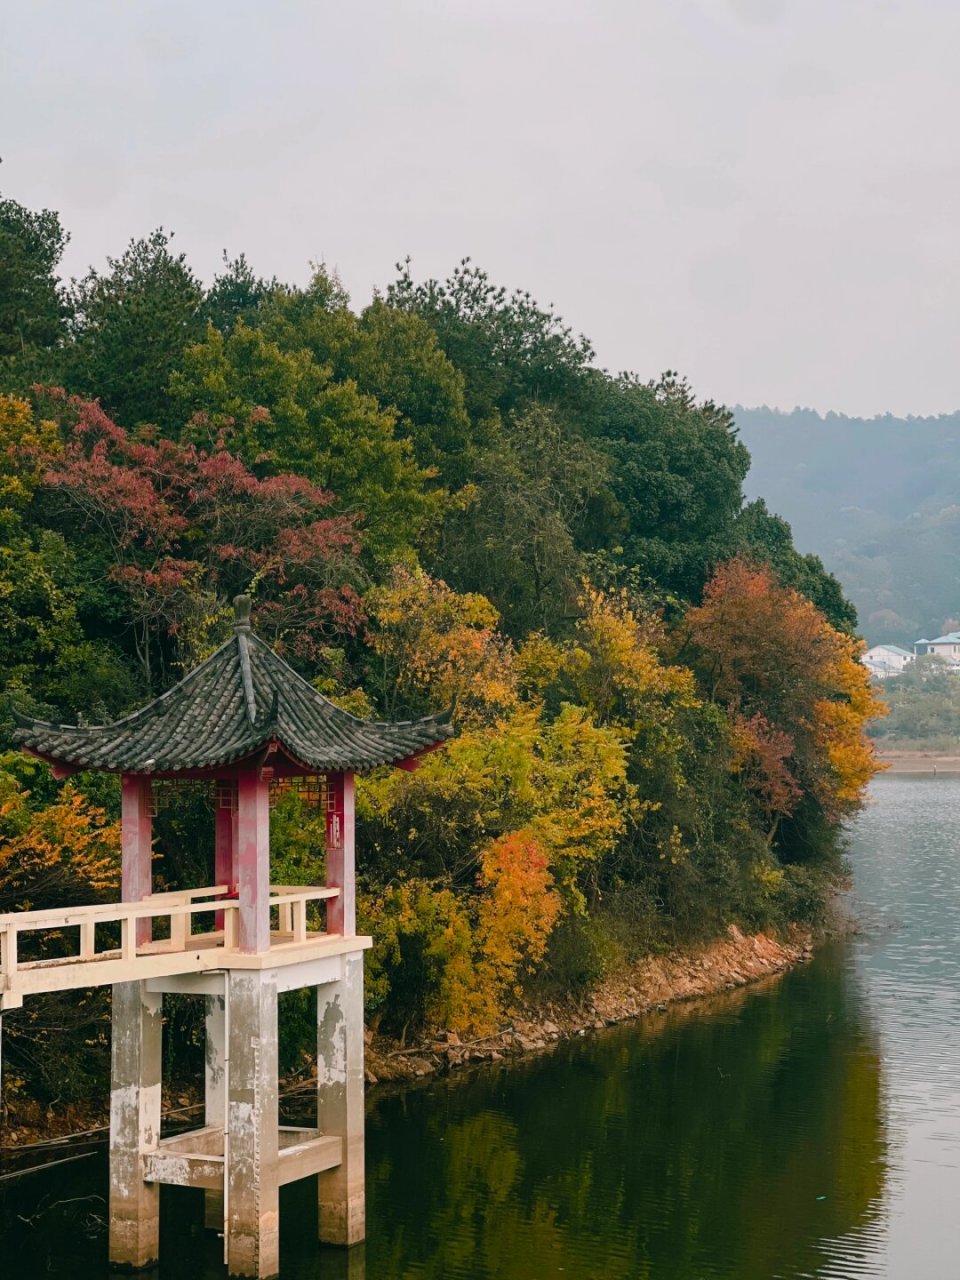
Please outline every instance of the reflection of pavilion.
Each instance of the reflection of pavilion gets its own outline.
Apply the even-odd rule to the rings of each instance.
[[[112,1263],[140,1269],[158,1259],[160,1183],[205,1189],[207,1226],[223,1230],[230,1274],[264,1278],[279,1274],[279,1186],[319,1173],[320,1237],[330,1244],[351,1245],[364,1237],[363,1108],[363,952],[371,941],[355,934],[354,773],[386,763],[412,769],[420,755],[439,746],[452,730],[438,719],[394,724],[360,721],[327,701],[250,632],[248,600],[239,597],[233,637],[175,687],[123,721],[101,726],[62,726],[21,718],[16,736],[22,748],[51,763],[57,777],[94,768],[122,775],[122,904],[0,915],[0,1010],[19,1006],[30,994],[114,983],[111,1116],[110,1253]],[[160,1139],[161,997],[170,991],[204,998],[206,1015],[205,1125],[177,1138]],[[183,787],[207,792],[215,810],[214,884],[204,890],[152,893],[152,816],[158,803],[175,803]],[[277,1067],[278,993],[308,986],[318,989],[318,1116],[314,1128],[279,1127]],[[292,786],[326,811],[327,883],[320,887],[270,885],[269,812],[272,793]],[[73,956],[22,958],[44,932],[78,929],[80,942]],[[325,929],[314,917],[325,911]]]

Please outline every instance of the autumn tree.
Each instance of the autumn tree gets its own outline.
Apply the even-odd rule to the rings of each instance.
[[[86,904],[103,900],[119,887],[120,824],[109,821],[103,809],[90,805],[78,791],[64,786],[55,803],[38,810],[30,804],[30,794],[9,770],[10,759],[0,757],[0,912]]]
[[[357,591],[359,537],[351,517],[330,515],[334,496],[298,475],[282,474],[260,479],[218,437],[209,450],[160,438],[153,441],[131,435],[111,421],[97,404],[73,398],[58,400],[66,434],[62,449],[48,458],[44,479],[50,499],[58,499],[63,526],[100,542],[110,580],[126,599],[137,657],[148,683],[156,679],[163,660],[195,661],[224,623],[230,598],[244,590],[256,596],[260,631],[297,657],[315,659],[329,637],[355,629],[360,616]]]
[[[784,519],[770,512],[763,499],[757,499],[745,505],[737,517],[734,527],[734,540],[738,554],[756,562],[769,564],[783,585],[794,588],[809,599],[836,629],[852,635],[857,630],[857,611],[845,597],[840,583],[836,577],[827,571],[819,557],[812,554],[801,555],[794,546],[790,526]]]
[[[0,396],[0,724],[9,723],[11,698],[41,714],[60,714],[83,707],[89,710],[123,707],[133,691],[133,682],[125,670],[114,645],[86,634],[83,618],[90,591],[75,548],[59,532],[35,520],[47,467],[60,453],[60,438],[55,422],[38,419],[28,401],[12,396]]]
[[[352,380],[336,381],[329,365],[318,363],[299,335],[292,335],[281,346],[263,327],[251,328],[239,320],[227,337],[211,327],[202,341],[190,345],[176,374],[171,378],[171,392],[183,422],[182,439],[209,449],[225,426],[231,429],[232,447],[254,473],[265,477],[294,472],[335,495],[333,510],[348,516],[364,533],[364,544],[373,563],[382,567],[410,555],[413,543],[439,512],[438,499],[427,490],[428,477],[417,465],[410,441],[397,435],[395,414],[382,409],[371,396],[363,395]]]
[[[512,645],[497,629],[497,612],[479,596],[462,597],[424,575],[399,573],[390,585],[367,594],[371,645],[387,672],[404,671],[403,693],[418,710],[439,709],[454,695],[458,734],[443,750],[425,758],[413,774],[395,772],[365,781],[358,796],[358,818],[373,882],[397,885],[369,908],[390,939],[380,976],[387,985],[402,983],[399,958],[416,955],[435,999],[419,1010],[456,1009],[458,1024],[487,1025],[521,980],[525,965],[536,963],[562,910],[583,911],[590,867],[610,856],[627,827],[630,800],[625,739],[616,728],[599,725],[585,708],[564,703],[548,711],[541,701],[522,699]]]
[[[705,589],[702,604],[688,612],[685,627],[709,695],[726,708],[743,743],[745,736],[753,738],[753,751],[740,755],[745,767],[760,773],[753,788],[770,814],[794,814],[793,826],[783,825],[785,851],[801,860],[814,854],[813,832],[823,819],[830,825],[854,809],[877,766],[864,730],[883,709],[859,657],[863,645],[833,628],[809,600],[779,582],[770,568],[737,558],[720,566]]]
[[[370,620],[367,688],[388,717],[415,717],[456,707],[459,721],[467,719],[487,723],[518,705],[511,644],[499,631],[499,613],[481,594],[456,592],[443,581],[398,565],[385,583],[368,590],[364,602]]]
[[[70,786],[64,786],[50,803],[32,795],[18,768],[24,758],[0,754],[0,912],[84,905],[114,898],[120,882],[120,824]],[[104,1057],[109,1055],[109,1005],[103,990],[76,994],[49,993],[32,999],[24,1011],[4,1020],[4,1067],[7,1097],[26,1081],[34,1097],[45,1101],[86,1099],[104,1076]],[[74,943],[67,932],[23,937],[24,961],[68,953]]]

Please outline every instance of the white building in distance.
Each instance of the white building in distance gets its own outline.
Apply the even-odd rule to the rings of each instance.
[[[960,631],[953,631],[931,640],[921,639],[915,642],[913,647],[915,656],[932,655],[940,657],[952,664],[960,664]]]
[[[914,653],[900,646],[887,644],[874,646],[863,655],[862,660],[874,678],[882,680],[899,675],[908,664],[914,660]],[[917,643],[930,643],[925,641]]]

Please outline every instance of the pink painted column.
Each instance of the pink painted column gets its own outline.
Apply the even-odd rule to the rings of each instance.
[[[238,880],[236,862],[237,804],[235,784],[231,784],[232,798],[231,803],[225,804],[226,797],[218,788],[215,811],[215,854],[214,885],[227,885],[227,895],[236,893]],[[215,927],[219,930],[224,929],[224,911],[218,911],[215,916]],[[221,789],[223,784],[217,784]]]
[[[121,781],[122,876],[121,893],[123,902],[140,902],[152,893],[152,842],[151,781],[149,777],[123,774]],[[137,946],[149,942],[152,936],[151,921],[137,921],[136,934]]]
[[[329,775],[328,780],[332,803],[327,815],[327,886],[340,889],[340,896],[329,902],[327,910],[327,928],[329,933],[353,938],[356,934],[355,812],[355,778],[352,772]]]
[[[226,885],[228,893],[237,891],[237,875],[235,845],[235,833],[237,813],[235,803],[228,807],[220,807],[219,802],[215,814],[215,860],[214,883],[218,885]]]
[[[269,913],[269,779],[261,777],[257,769],[245,769],[240,772],[238,780],[236,848],[236,865],[240,907],[239,946],[241,951],[254,953],[268,951],[270,946]]]

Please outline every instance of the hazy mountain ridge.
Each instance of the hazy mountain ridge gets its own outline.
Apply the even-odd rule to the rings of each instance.
[[[906,641],[939,633],[960,618],[960,412],[929,417],[880,416],[868,419],[798,408],[792,411],[736,406],[736,422],[753,461],[745,486],[749,497],[764,497],[769,508],[790,521],[798,550],[819,554],[858,609],[861,629],[870,642]]]

